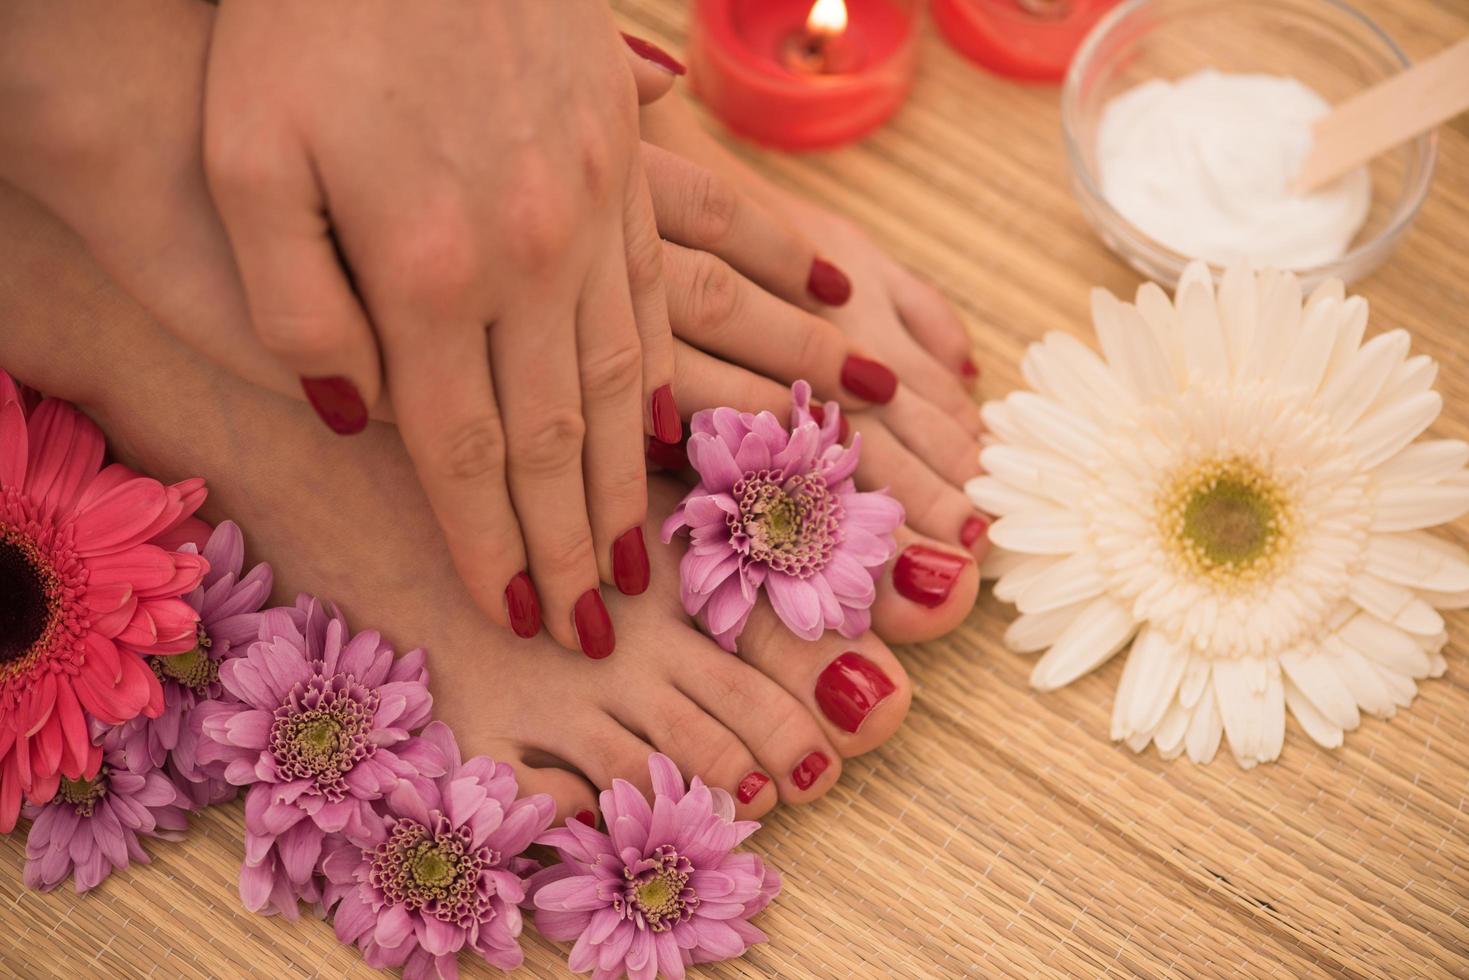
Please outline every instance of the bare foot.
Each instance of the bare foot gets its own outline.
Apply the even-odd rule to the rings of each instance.
[[[73,237],[22,199],[0,193],[0,364],[39,388],[76,401],[101,423],[118,455],[163,480],[202,474],[212,486],[205,517],[234,519],[245,529],[254,558],[274,564],[280,600],[304,589],[339,603],[355,628],[376,627],[400,648],[428,647],[437,715],[454,726],[467,752],[487,754],[516,766],[525,792],[550,792],[563,818],[594,806],[593,790],[620,776],[645,785],[647,755],[655,749],[738,797],[742,817],[818,798],[836,782],[843,759],[870,750],[892,735],[907,710],[912,689],[900,664],[878,636],[803,642],[785,631],[766,604],[756,610],[741,640],[742,656],[730,656],[696,631],[678,605],[677,548],[657,545],[656,527],[682,491],[667,481],[654,482],[648,539],[653,555],[653,587],[641,598],[615,598],[621,641],[613,657],[597,662],[569,653],[544,636],[525,642],[498,628],[477,612],[460,584],[394,428],[379,424],[348,440],[327,433],[301,404],[244,384],[185,351],[97,271]],[[969,612],[978,586],[974,563],[901,530],[897,583],[885,576],[873,613],[877,630],[896,642],[945,633]]]

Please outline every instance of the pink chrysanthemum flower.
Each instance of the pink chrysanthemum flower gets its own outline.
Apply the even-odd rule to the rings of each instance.
[[[271,568],[262,562],[243,575],[244,541],[238,526],[227,520],[213,530],[201,552],[210,567],[201,584],[184,598],[200,615],[195,646],[188,652],[167,657],[150,657],[148,663],[163,686],[164,710],[155,720],[140,716],[122,726],[120,737],[131,766],[141,767],[147,759],[156,768],[170,761],[172,770],[183,782],[182,786],[196,805],[207,805],[231,799],[236,789],[226,781],[206,775],[197,764],[198,726],[189,723],[188,714],[200,701],[222,697],[218,667],[234,647],[249,644],[258,638],[264,614],[260,611],[269,596],[273,581]],[[182,545],[183,553],[199,553],[194,544]]]
[[[780,889],[780,877],[756,855],[731,851],[759,827],[757,821],[734,821],[734,803],[728,793],[694,778],[686,791],[679,771],[667,757],[657,753],[648,760],[654,792],[653,806],[630,784],[619,779],[599,799],[608,830],[605,834],[574,820],[544,835],[539,842],[556,848],[563,862],[541,871],[530,880],[537,929],[551,941],[576,940],[568,961],[573,972],[592,972],[594,980],[617,980],[625,974],[634,980],[652,980],[657,975],[683,980],[688,965],[734,958],[768,937],[747,920],[767,906]]]
[[[846,449],[840,444],[841,412],[835,401],[826,404],[820,424],[812,414],[810,385],[801,380],[793,386],[793,411],[789,430],[767,411],[754,415],[727,408],[701,411],[692,420],[687,455],[700,480],[661,527],[664,542],[686,527],[692,540],[680,566],[683,606],[722,647],[733,652],[763,585],[778,616],[796,635],[812,641],[831,628],[852,639],[868,630],[876,580],[896,549],[893,532],[903,522],[903,507],[884,492],[857,492],[852,478],[860,453],[860,433]]]
[[[398,657],[374,630],[351,635],[341,615],[328,616],[317,601],[305,599],[294,609],[270,609],[263,615],[260,639],[220,665],[220,682],[231,701],[202,703],[195,710],[203,737],[197,758],[206,773],[221,774],[231,784],[250,787],[246,797],[245,876],[275,855],[280,869],[298,886],[307,883],[319,857],[325,834],[347,830],[359,836],[382,824],[370,805],[391,790],[402,777],[442,773],[443,761],[436,747],[409,735],[429,720],[431,703],[422,649]]]
[[[0,370],[0,833],[13,829],[23,793],[33,804],[48,801],[64,779],[87,782],[98,774],[102,755],[89,739],[88,719],[115,726],[142,714],[156,716],[164,710],[162,688],[144,660],[187,652],[194,645],[198,613],[179,597],[197,586],[208,568],[201,556],[173,551],[180,529],[206,496],[199,479],[167,487],[116,464],[103,467],[104,440],[97,426],[66,402],[44,399],[28,415],[13,379]]]
[[[190,803],[164,773],[145,761],[141,769],[130,764],[114,728],[102,741],[103,761],[94,777],[75,779],[63,778],[55,795],[46,804],[25,806],[25,816],[33,822],[27,838],[24,878],[27,887],[50,890],[72,875],[77,893],[95,887],[113,871],[133,863],[145,864],[150,861],[138,838],[145,837],[181,840]]]
[[[324,862],[327,908],[334,908],[334,926],[339,940],[359,945],[368,964],[377,968],[403,966],[405,978],[457,977],[457,956],[467,948],[494,966],[509,971],[519,966],[523,956],[519,943],[526,876],[538,866],[519,856],[554,819],[554,803],[544,794],[516,800],[517,786],[511,767],[478,756],[462,764],[452,732],[437,721],[424,730],[422,739],[438,747],[449,764],[438,779],[403,779],[387,799],[386,821],[363,838],[334,838]]]

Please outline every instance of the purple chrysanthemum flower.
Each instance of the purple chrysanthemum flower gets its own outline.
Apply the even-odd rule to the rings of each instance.
[[[574,820],[544,835],[539,842],[557,848],[563,863],[542,870],[530,880],[537,930],[553,941],[577,940],[568,960],[573,972],[592,971],[594,980],[616,980],[626,974],[634,980],[652,980],[658,974],[681,980],[688,965],[735,958],[767,937],[747,920],[768,905],[780,888],[779,876],[752,853],[730,853],[759,826],[758,822],[733,820],[734,804],[728,793],[693,779],[687,790],[677,769],[667,757],[656,753],[648,761],[654,790],[653,806],[630,784],[619,779],[599,799],[609,832],[601,833]]]
[[[322,866],[327,878],[325,905],[333,911],[337,938],[360,947],[369,966],[404,968],[404,978],[457,977],[458,952],[467,948],[501,969],[512,970],[521,964],[522,901],[525,897],[525,877],[538,866],[519,856],[554,819],[554,803],[544,794],[516,800],[517,786],[511,767],[478,756],[462,764],[452,732],[437,721],[427,727],[420,738],[436,747],[448,761],[445,772],[436,778],[402,779],[386,800],[386,819],[363,836],[342,835],[332,838]]]
[[[793,387],[793,411],[789,430],[767,411],[754,415],[727,408],[701,411],[692,420],[687,455],[701,479],[661,527],[665,543],[686,526],[692,539],[680,566],[683,606],[723,648],[733,651],[763,585],[779,618],[798,636],[813,641],[829,628],[853,639],[868,630],[876,580],[896,549],[893,533],[903,520],[903,507],[884,492],[857,492],[852,476],[860,454],[860,433],[846,449],[840,443],[840,408],[834,401],[826,404],[819,424],[811,409],[809,384],[799,380]]]
[[[326,834],[344,831],[359,835],[382,825],[372,806],[407,776],[441,774],[444,762],[436,746],[409,735],[429,720],[431,703],[422,649],[397,657],[375,630],[352,635],[340,614],[329,615],[317,601],[303,597],[293,609],[271,609],[263,616],[259,639],[220,666],[220,681],[232,702],[205,702],[195,710],[204,739],[198,757],[207,772],[219,772],[230,784],[247,786],[245,867],[242,873],[242,896],[254,910],[294,911],[274,904],[271,897],[283,892],[277,884],[263,882],[261,868],[286,875],[293,889],[306,898]]]
[[[55,795],[47,804],[25,806],[24,815],[33,822],[26,841],[25,885],[48,891],[72,875],[78,893],[94,888],[114,870],[133,864],[150,862],[138,839],[145,836],[173,840],[181,839],[191,802],[161,770],[144,759],[140,768],[132,765],[122,747],[121,736],[114,728],[102,740],[102,765],[94,778],[62,779]]]
[[[244,541],[238,526],[227,520],[213,529],[202,552],[210,567],[201,584],[183,598],[199,615],[197,644],[190,652],[146,659],[162,687],[164,708],[159,718],[138,717],[122,726],[118,733],[131,768],[163,767],[166,763],[194,804],[201,806],[233,799],[236,791],[229,783],[201,772],[197,762],[198,727],[189,723],[188,715],[201,700],[220,699],[219,666],[233,648],[256,640],[263,616],[260,610],[270,595],[273,579],[270,567],[262,562],[243,575]],[[199,553],[195,544],[185,543],[179,550],[184,553]]]

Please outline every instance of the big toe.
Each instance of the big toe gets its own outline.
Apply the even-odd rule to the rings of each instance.
[[[911,643],[931,640],[950,632],[966,618],[974,606],[980,583],[979,569],[972,556],[964,551],[920,535],[905,526],[897,530],[898,556],[879,582],[872,612],[873,629],[890,643]]]

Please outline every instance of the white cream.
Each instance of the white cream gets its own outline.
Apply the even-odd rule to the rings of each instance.
[[[1226,74],[1208,68],[1176,81],[1152,80],[1114,97],[1103,109],[1098,132],[1098,159],[1103,195],[1114,208],[1146,234],[1180,253],[1223,265],[1244,261],[1255,267],[1302,268],[1341,258],[1368,214],[1372,191],[1365,167],[1310,195],[1293,194],[1289,187],[1310,145],[1312,122],[1330,108],[1318,94],[1294,78],[1254,74]]]

